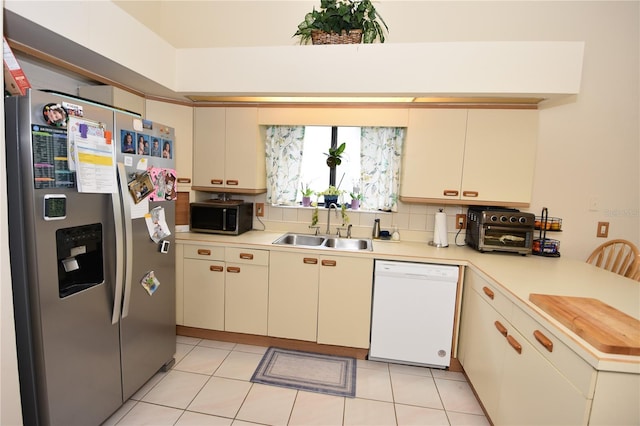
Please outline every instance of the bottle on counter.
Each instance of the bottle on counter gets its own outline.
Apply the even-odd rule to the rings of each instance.
[[[392,232],[391,239],[394,241],[399,241],[400,239],[400,234],[397,225],[393,225],[392,230],[393,230]]]
[[[380,219],[375,219],[374,222],[372,234],[372,238],[377,239],[381,238],[380,237]]]

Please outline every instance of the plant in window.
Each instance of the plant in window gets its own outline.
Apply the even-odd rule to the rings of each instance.
[[[302,184],[301,182],[301,193],[303,197],[310,197],[312,196],[314,192],[310,187],[308,184]]]
[[[360,43],[359,33],[362,32],[362,43],[372,43],[378,38],[382,44],[385,40],[384,30],[389,30],[386,24],[378,13],[370,0],[321,0],[319,9],[313,7],[312,11],[306,14],[304,20],[300,23],[294,36],[300,36],[300,43],[304,44],[311,40],[314,44],[326,44],[327,36],[323,37],[318,33],[325,33],[331,41],[331,34],[348,36],[348,41],[342,41],[348,43]],[[350,33],[358,34],[358,38],[349,37]]]
[[[309,207],[311,202],[311,196],[313,195],[314,191],[310,188],[308,184],[302,184],[301,182],[301,191],[300,189],[302,196],[302,205],[305,207]]]
[[[341,164],[342,160],[341,157],[346,147],[346,143],[344,142],[336,148],[329,148],[329,153],[323,153],[328,156],[326,163],[331,169]]]

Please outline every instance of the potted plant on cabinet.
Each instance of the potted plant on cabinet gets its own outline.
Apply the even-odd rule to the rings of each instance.
[[[322,0],[318,10],[314,7],[312,11],[306,14],[304,20],[300,23],[294,36],[300,36],[300,43],[305,44],[311,40],[313,44],[347,44],[372,43],[378,38],[382,44],[385,40],[384,30],[389,30],[386,24],[378,13],[370,0]]]
[[[311,196],[313,195],[314,191],[310,188],[308,184],[304,184],[304,186],[301,182],[302,203],[303,207],[309,207],[311,203]]]

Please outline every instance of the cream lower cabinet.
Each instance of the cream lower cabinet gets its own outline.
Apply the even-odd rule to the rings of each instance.
[[[370,344],[370,326],[373,276],[373,260],[361,258],[336,256],[320,256],[317,343],[360,348],[368,348]]]
[[[584,361],[533,320],[509,302],[474,271],[468,269],[465,278],[465,287],[460,340],[461,362],[473,386],[494,424],[499,425],[572,425],[587,424],[596,372]],[[520,326],[519,331],[514,323]]]
[[[320,257],[314,254],[304,254],[289,252],[280,252],[272,251],[270,255],[269,278],[269,301],[268,324],[268,336],[295,339],[315,342],[317,338],[318,288]]]
[[[226,247],[225,252],[226,267],[225,274],[225,331],[262,335],[267,335],[267,323],[269,283],[269,251],[263,250],[232,248]]]
[[[476,110],[454,109],[411,109],[409,113],[409,123],[404,151],[400,193],[401,200],[413,202],[445,201],[451,203],[497,203],[519,205],[528,204],[531,198],[538,130],[538,110],[498,110],[480,109]]]
[[[183,255],[182,262],[178,259],[178,264],[182,263],[181,267],[182,273],[182,295],[183,307],[178,310],[183,312],[182,325],[186,326],[216,330],[224,330],[225,287],[225,276],[224,247],[219,247],[192,245],[182,245]]]

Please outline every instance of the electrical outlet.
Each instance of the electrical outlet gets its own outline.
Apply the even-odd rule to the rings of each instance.
[[[466,221],[466,215],[464,214],[456,214],[456,229],[466,229],[467,226]]]
[[[263,217],[264,215],[264,203],[255,203],[256,210],[255,212],[257,217]]]
[[[607,238],[608,236],[609,226],[609,222],[598,222],[597,235],[598,238]]]

